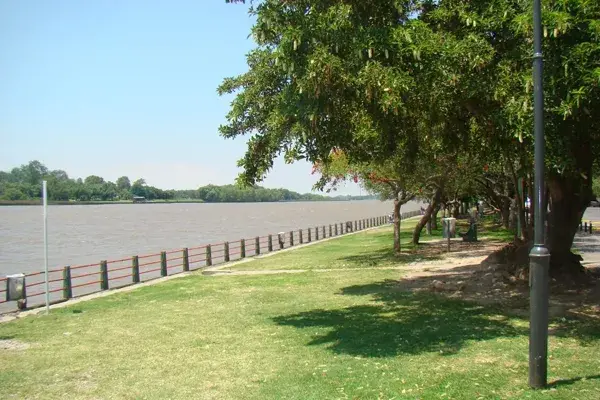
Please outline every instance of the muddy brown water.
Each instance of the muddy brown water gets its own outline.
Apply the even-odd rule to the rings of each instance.
[[[131,282],[131,255],[157,254],[163,251],[174,251],[168,254],[169,274],[181,271],[182,255],[180,249],[198,247],[208,244],[219,244],[227,241],[231,242],[232,259],[239,257],[240,238],[246,239],[246,255],[254,255],[255,237],[260,235],[260,247],[264,253],[268,246],[266,235],[287,232],[285,247],[289,246],[289,231],[295,230],[295,243],[299,242],[298,229],[303,228],[304,242],[307,238],[307,228],[312,227],[312,240],[316,238],[314,227],[319,226],[319,237],[323,236],[322,226],[326,226],[325,236],[329,236],[329,224],[386,215],[391,212],[392,203],[374,201],[252,203],[190,204],[129,204],[50,206],[48,210],[48,232],[49,268],[57,271],[50,274],[52,298],[61,298],[62,267],[92,264],[88,267],[72,269],[73,285],[86,285],[74,288],[74,296],[99,290],[99,283],[91,283],[99,280],[99,261],[104,260],[124,260],[108,263],[110,287],[122,286]],[[0,207],[0,277],[15,273],[32,273],[43,270],[43,231],[42,208],[35,206],[16,206],[12,207]],[[160,276],[160,255],[139,259],[142,280]],[[29,304],[43,302],[43,296],[35,294],[43,291],[43,274],[27,278]],[[192,268],[204,265],[205,249],[190,250],[190,262]],[[217,262],[223,258],[222,244],[213,247],[213,259]],[[422,205],[414,202],[404,205],[402,212],[418,210]],[[6,311],[7,304],[2,304],[0,311]],[[279,247],[275,236],[273,247]],[[0,300],[4,300],[5,293],[0,293]],[[0,290],[4,289],[4,282],[0,282]]]

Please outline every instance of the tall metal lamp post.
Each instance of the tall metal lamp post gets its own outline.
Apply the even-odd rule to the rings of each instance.
[[[541,0],[533,0],[533,9],[534,51],[533,61],[534,111],[535,158],[534,162],[535,184],[535,191],[534,211],[535,215],[534,232],[534,244],[530,254],[530,272],[529,276],[530,294],[530,331],[529,354],[529,385],[534,388],[546,387],[547,381],[548,318],[549,272],[550,253],[545,245],[545,222],[546,212],[544,199],[545,191],[544,177],[545,163],[544,115],[542,74],[543,70],[542,47]]]

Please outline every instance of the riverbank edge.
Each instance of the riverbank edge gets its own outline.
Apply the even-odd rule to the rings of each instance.
[[[47,205],[58,206],[96,205],[120,205],[143,204],[250,204],[255,203],[259,204],[266,203],[293,203],[334,202],[363,201],[371,201],[374,199],[352,200],[339,199],[323,200],[301,200],[279,201],[251,202],[206,202],[200,199],[196,200],[190,199],[192,200],[154,200],[143,202],[135,203],[132,201],[49,201]],[[42,199],[38,200],[19,200],[15,201],[5,200],[0,200],[0,207],[4,206],[8,207],[13,206],[42,206]]]
[[[110,289],[71,299],[57,301],[50,304],[50,310],[67,307],[78,303],[119,293],[128,292],[140,288],[154,285],[174,279],[195,275],[210,275],[224,268],[228,268],[240,264],[247,263],[254,260],[269,257],[286,252],[323,243],[332,240],[379,229],[386,229],[391,225],[384,225],[382,226],[377,226],[326,238],[316,241],[300,244],[283,249],[259,255],[246,257],[246,258],[229,262],[221,263],[217,265],[208,267],[202,267],[195,270],[157,278],[133,285],[129,285],[118,288]],[[31,315],[36,315],[45,312],[45,304],[40,306],[22,311],[16,311],[0,314],[0,323],[8,322]],[[404,219],[404,221],[417,218],[421,218],[421,215]]]

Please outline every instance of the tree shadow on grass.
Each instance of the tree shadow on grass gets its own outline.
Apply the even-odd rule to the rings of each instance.
[[[276,317],[274,321],[280,325],[314,330],[315,336],[307,345],[326,345],[334,353],[368,357],[391,357],[401,354],[418,354],[426,352],[435,352],[447,355],[456,353],[470,340],[488,340],[499,337],[513,337],[527,335],[527,329],[514,326],[507,317],[492,308],[424,293],[414,293],[398,290],[396,281],[390,280],[373,284],[353,286],[342,289],[341,294],[359,296],[372,295],[376,303],[368,305],[360,305],[334,310],[319,309],[301,313]],[[314,328],[329,328],[326,333]]]
[[[413,262],[435,260],[441,259],[440,255],[434,254],[424,254],[419,252],[403,253],[396,255],[391,249],[385,248],[387,249],[378,249],[371,251],[358,254],[340,257],[338,260],[343,262],[347,262],[367,268],[372,267],[382,267],[394,264],[405,264]]]

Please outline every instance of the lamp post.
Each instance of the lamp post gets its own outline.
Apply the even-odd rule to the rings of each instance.
[[[529,276],[530,294],[530,330],[529,353],[529,385],[534,388],[540,388],[546,386],[547,382],[548,315],[548,300],[549,292],[548,283],[550,254],[545,245],[545,217],[546,212],[544,198],[545,192],[544,175],[545,165],[544,116],[542,72],[543,72],[541,10],[541,0],[534,0],[533,7],[533,22],[534,44],[533,67],[534,99],[534,133],[535,137],[534,152],[534,169],[535,183],[534,194],[535,198],[534,203],[535,220],[534,225],[534,244],[530,254],[530,272]]]

